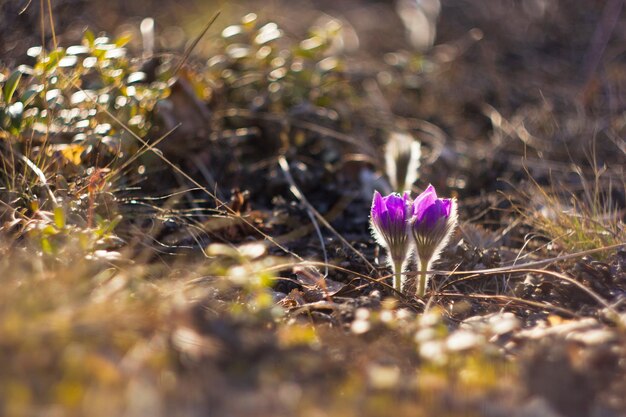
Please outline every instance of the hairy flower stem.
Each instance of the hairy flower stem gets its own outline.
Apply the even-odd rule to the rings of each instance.
[[[393,264],[393,275],[394,273],[393,282],[393,286],[396,291],[401,292],[402,272],[402,268],[403,262],[401,261],[395,261]]]
[[[420,261],[419,284],[418,283],[417,295],[421,298],[423,298],[425,294],[426,285],[427,279],[427,273],[429,261],[424,259]]]

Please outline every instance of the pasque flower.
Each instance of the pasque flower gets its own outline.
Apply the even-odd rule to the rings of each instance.
[[[412,184],[417,180],[420,166],[421,148],[421,144],[414,137],[407,133],[399,131],[394,131],[389,136],[385,149],[385,161],[386,173],[391,185],[392,189],[398,193],[411,188]]]
[[[389,262],[393,270],[394,276],[394,288],[401,292],[402,281],[401,274],[409,252],[410,246],[409,220],[411,215],[410,197],[407,192],[402,195],[393,193],[384,197],[376,190],[373,200],[370,220],[373,234],[378,243],[386,249],[388,253]]]
[[[446,199],[438,198],[434,187],[430,184],[426,190],[415,199],[412,206],[412,217],[410,221],[410,228],[415,246],[419,270],[417,290],[417,295],[423,298],[428,279],[427,273],[433,262],[437,260],[442,250],[448,242],[451,235],[458,222],[457,215],[457,205],[455,199]]]

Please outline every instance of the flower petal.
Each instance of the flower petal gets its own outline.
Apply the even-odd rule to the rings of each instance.
[[[372,204],[371,215],[371,223],[374,234],[379,243],[387,248],[395,262],[403,262],[409,249],[410,242],[410,236],[408,228],[409,207],[407,203],[410,199],[408,193],[402,196],[398,194],[393,193],[387,196],[383,197],[377,192],[375,192]]]
[[[396,194],[391,194],[383,198],[389,217],[392,222],[404,222],[406,219],[406,203],[404,198]]]
[[[440,200],[442,203],[443,215],[444,213],[445,217],[450,217],[452,205],[452,199],[440,199]]]
[[[421,221],[427,208],[431,206],[437,199],[435,188],[431,185],[429,185],[424,192],[421,193],[415,200],[413,204],[413,215],[417,217],[417,221]]]
[[[375,191],[371,210],[371,216],[376,222],[385,214],[386,208],[385,202],[381,194],[377,191]]]
[[[422,219],[417,221],[425,228],[430,229],[434,228],[443,218],[444,222],[449,212],[449,202],[447,206],[443,199],[437,199],[429,206],[425,208],[422,214]]]

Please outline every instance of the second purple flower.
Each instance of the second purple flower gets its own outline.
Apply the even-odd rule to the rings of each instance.
[[[456,200],[438,198],[433,186],[429,185],[425,191],[417,197],[413,203],[413,216],[411,220],[411,230],[415,246],[419,270],[417,290],[417,295],[423,298],[428,280],[427,272],[430,268],[433,262],[437,260],[442,250],[447,243],[457,223],[457,207]]]

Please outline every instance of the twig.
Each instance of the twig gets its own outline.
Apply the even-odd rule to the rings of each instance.
[[[217,202],[219,204],[225,208],[229,215],[239,219],[269,242],[284,252],[302,261],[300,256],[285,247],[240,214],[236,212],[222,201],[213,193],[165,157],[161,152],[154,148],[154,144],[149,143],[138,135],[117,117],[90,95],[87,95],[81,86],[79,86],[75,80],[69,80],[73,87],[85,94],[88,100],[104,113],[142,145],[146,151],[150,151],[176,172]],[[108,180],[116,175],[116,171],[112,170],[106,179]],[[219,11],[214,17],[210,23],[212,23],[219,15]],[[167,134],[159,139],[161,140],[165,139]],[[207,25],[207,30],[210,25]]]
[[[278,162],[286,178],[290,185],[290,190],[294,196],[298,199],[305,208],[319,239],[323,254],[325,267],[324,272],[324,277],[328,277],[328,258],[323,236],[315,217],[315,210],[298,187],[297,186],[291,174],[289,166],[284,156],[279,156]]]
[[[53,192],[48,183],[44,173],[36,164],[27,157],[14,149],[10,148],[11,152],[15,154],[18,158],[22,160],[28,168],[29,168],[34,172],[42,186],[46,189],[52,203],[56,207],[60,206],[59,205]],[[2,144],[6,147],[9,146]]]
[[[222,194],[218,187],[217,182],[211,173],[196,154],[192,158],[192,162],[204,177],[208,184],[215,190],[214,193],[216,195],[222,200],[226,199]]]
[[[626,242],[618,244],[602,247],[560,256],[539,261],[536,261],[523,264],[507,266],[495,268],[469,271],[452,271],[436,270],[428,271],[429,273],[446,275],[480,274],[492,274],[506,272],[514,272],[521,268],[533,268],[548,265],[555,262],[578,258],[588,255],[614,249],[626,248]]]
[[[204,28],[202,32],[196,37],[192,43],[186,50],[183,56],[179,62],[173,73],[174,77],[177,74],[189,57],[191,53],[195,48],[199,42],[213,24],[217,19],[221,13],[221,11],[218,11],[207,24]]]
[[[510,302],[515,302],[543,309],[552,310],[560,313],[564,315],[576,318],[581,317],[574,312],[566,309],[548,304],[538,302],[519,298],[501,295],[472,294],[452,293],[434,293],[433,297],[448,297],[463,298],[484,299],[488,300],[492,299]]]
[[[47,0],[49,18],[51,31],[53,42],[53,43],[55,50],[58,46],[55,30],[55,26],[54,24],[52,11],[51,0]]]
[[[367,260],[363,254],[359,251],[344,238],[308,201],[304,195],[299,191],[292,178],[287,180],[294,186],[290,189],[293,194],[294,190],[299,193],[300,197],[294,193],[315,216],[325,227],[329,230],[347,247],[363,260],[368,267],[370,267],[371,271],[376,271],[376,268]],[[281,155],[278,160],[283,169],[289,171],[288,164],[285,158]]]

